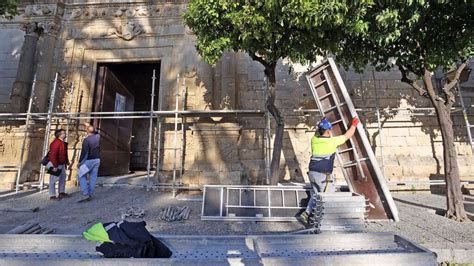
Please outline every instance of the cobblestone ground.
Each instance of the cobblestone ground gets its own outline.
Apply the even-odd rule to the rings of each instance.
[[[127,207],[136,206],[143,208],[146,212],[143,218],[147,223],[148,229],[153,232],[163,234],[188,234],[211,235],[238,234],[266,234],[287,232],[305,228],[300,224],[296,222],[236,222],[204,221],[200,220],[201,206],[201,201],[183,201],[172,197],[171,193],[167,192],[147,191],[141,188],[111,187],[97,187],[93,201],[82,203],[75,202],[79,199],[79,192],[71,193],[72,197],[56,202],[49,201],[46,190],[40,193],[23,193],[14,197],[0,193],[0,209],[9,208],[27,208],[40,207],[39,212],[0,212],[0,234],[18,225],[27,222],[35,222],[44,227],[55,228],[57,234],[79,234],[96,222],[106,222],[120,220],[121,214]],[[400,214],[400,222],[384,222],[380,221],[368,223],[368,231],[379,232],[394,232],[413,240],[420,244],[429,243],[474,243],[474,223],[459,223],[445,218],[437,213],[442,213],[445,203],[445,198],[439,195],[423,194],[393,194]],[[188,220],[177,222],[165,222],[158,219],[161,208],[187,205],[192,209]],[[474,197],[467,197],[466,202],[466,209],[470,209],[474,203]]]

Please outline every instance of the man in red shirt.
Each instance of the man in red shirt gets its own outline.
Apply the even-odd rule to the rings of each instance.
[[[69,196],[65,192],[66,176],[66,167],[69,163],[67,151],[67,143],[64,141],[66,136],[64,129],[57,129],[54,134],[56,138],[54,140],[50,145],[48,156],[49,162],[46,166],[50,173],[49,192],[50,200],[59,200]],[[56,196],[56,191],[55,187],[57,181],[59,183],[58,188],[59,194],[60,195]]]

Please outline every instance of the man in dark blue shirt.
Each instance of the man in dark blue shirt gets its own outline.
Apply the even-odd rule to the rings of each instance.
[[[93,126],[87,126],[87,137],[83,141],[82,148],[79,160],[79,169],[78,178],[80,185],[82,197],[81,196],[80,202],[90,200],[96,183],[99,168],[100,164],[100,136],[97,132]],[[89,175],[89,181],[85,178]]]

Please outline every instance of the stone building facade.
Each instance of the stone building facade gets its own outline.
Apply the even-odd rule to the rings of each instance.
[[[20,16],[0,22],[0,113],[21,113],[26,111],[33,78],[36,77],[33,112],[45,113],[51,98],[52,79],[57,71],[61,79],[54,101],[54,112],[96,112],[97,90],[100,85],[100,69],[108,69],[128,91],[134,100],[132,111],[146,111],[150,109],[152,70],[156,70],[156,90],[163,94],[155,97],[155,109],[160,98],[163,110],[175,110],[177,75],[181,84],[178,102],[180,110],[264,110],[263,68],[244,54],[227,52],[214,68],[202,61],[195,50],[193,33],[184,26],[181,15],[186,9],[186,0],[163,1],[87,0],[30,0],[23,3]],[[400,80],[399,72],[375,72],[368,68],[364,73],[359,74],[341,69],[341,74],[357,108],[362,109],[359,114],[388,181],[438,179],[443,172],[442,147],[436,117],[428,110],[408,111],[410,107],[430,107],[428,100],[422,98]],[[184,146],[183,184],[262,184],[265,178],[264,147],[264,120],[263,116],[245,117],[237,116],[223,118],[187,117],[183,139],[179,133],[177,147]],[[289,62],[282,60],[277,69],[277,105],[286,119],[280,180],[305,181],[310,151],[310,140],[316,123],[321,117],[305,110],[317,108],[304,76],[307,67],[296,66],[294,72],[289,73]],[[45,122],[36,118],[28,128],[24,163],[19,165],[21,148],[25,133],[25,123],[0,118],[0,165],[22,167],[21,182],[37,180],[44,136]],[[133,119],[131,124],[129,169],[144,170],[147,160],[149,119]],[[474,180],[474,161],[462,113],[458,111],[453,114],[462,180]],[[166,118],[163,125],[164,133],[159,154],[153,153],[151,165],[156,165],[157,157],[162,158],[161,165],[164,183],[174,165],[174,118]],[[69,122],[69,153],[73,163],[77,163],[83,136],[83,122],[90,122],[89,117]],[[0,185],[7,188],[14,183],[16,172],[2,168],[0,172]],[[474,78],[463,85],[466,106],[471,106],[474,95]],[[157,122],[153,121],[152,148],[157,149]],[[52,129],[65,126],[65,119],[53,120]],[[385,108],[380,113],[380,131],[375,107]],[[69,171],[69,180],[74,181],[75,169]],[[342,180],[341,171],[336,171],[337,177]],[[401,108],[387,112],[386,108]],[[474,124],[474,115],[469,120]],[[71,92],[72,83],[75,89]]]

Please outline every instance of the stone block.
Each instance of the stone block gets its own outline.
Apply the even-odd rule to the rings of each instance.
[[[204,171],[200,173],[199,178],[199,183],[200,185],[209,184],[220,184],[219,172],[214,172]]]
[[[183,183],[186,184],[199,184],[200,178],[199,180],[201,172],[199,171],[184,171],[183,176]]]
[[[405,136],[409,134],[409,132],[407,128],[386,128],[388,129],[384,129],[384,134],[388,136]]]
[[[264,149],[239,149],[239,158],[243,160],[261,159],[264,157],[263,150]]]
[[[403,167],[398,165],[389,165],[384,167],[385,178],[389,180],[401,178],[405,177],[404,176]]]
[[[393,136],[386,139],[389,141],[387,141],[390,146],[395,147],[405,147],[407,146],[407,142],[406,137],[402,136]]]

